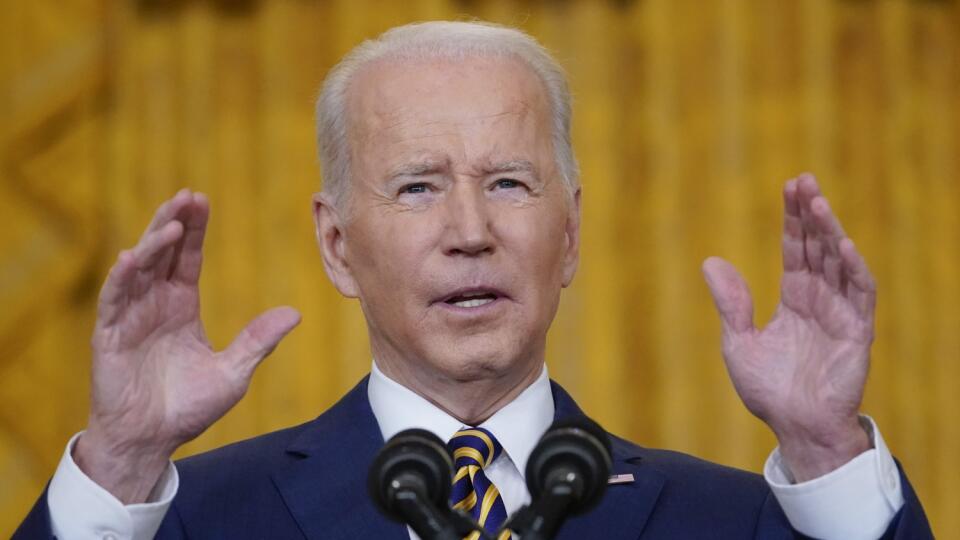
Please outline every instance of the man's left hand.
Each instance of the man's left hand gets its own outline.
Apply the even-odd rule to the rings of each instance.
[[[703,272],[722,320],[722,352],[733,384],[748,409],[770,427],[777,436],[783,457],[797,483],[818,477],[843,465],[872,446],[867,434],[859,422],[859,411],[868,370],[870,347],[874,337],[875,284],[865,262],[843,230],[812,175],[806,174],[787,182],[784,189],[783,275],[781,283],[781,298],[772,320],[763,329],[754,328],[752,298],[745,282],[731,263],[712,256],[703,263]]]

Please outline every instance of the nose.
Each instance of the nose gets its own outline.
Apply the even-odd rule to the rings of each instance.
[[[487,199],[484,195],[482,188],[470,182],[457,183],[447,197],[447,227],[445,228],[444,253],[453,256],[468,256],[473,257],[491,254],[494,250],[494,238]]]

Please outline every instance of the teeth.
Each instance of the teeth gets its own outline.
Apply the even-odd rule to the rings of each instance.
[[[459,307],[472,308],[481,306],[489,303],[495,300],[492,298],[480,298],[476,299],[459,300],[453,304]]]

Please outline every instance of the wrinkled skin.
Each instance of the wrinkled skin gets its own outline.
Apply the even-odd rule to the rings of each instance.
[[[835,469],[871,446],[864,430],[859,426],[858,415],[869,366],[870,348],[874,335],[875,284],[866,264],[844,232],[811,175],[806,174],[788,182],[784,189],[783,273],[780,302],[771,320],[763,329],[754,328],[752,299],[744,281],[730,263],[714,257],[704,262],[703,270],[722,320],[722,351],[733,385],[749,410],[771,427],[780,442],[782,454],[797,481],[811,479]]]
[[[93,360],[90,415],[88,425],[73,452],[78,465],[91,478],[127,504],[145,501],[176,447],[200,434],[236,404],[246,391],[255,367],[299,321],[299,314],[291,308],[274,308],[253,320],[224,351],[215,352],[207,341],[200,318],[198,285],[209,206],[204,196],[183,190],[160,207],[136,247],[120,253],[100,293],[96,323],[92,339]]]
[[[325,193],[317,197],[315,208],[320,245],[328,274],[343,295],[359,297],[367,321],[373,354],[384,373],[469,425],[479,424],[529,385],[542,371],[547,330],[555,314],[561,289],[571,282],[577,264],[579,236],[579,195],[563,183],[556,168],[549,111],[541,81],[523,64],[515,60],[474,58],[464,61],[375,62],[356,76],[348,108],[353,176],[348,206],[339,209]],[[443,300],[464,287],[496,292],[497,301],[481,308],[455,309]]]

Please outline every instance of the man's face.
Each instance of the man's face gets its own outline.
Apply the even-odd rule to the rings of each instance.
[[[578,196],[569,195],[555,165],[549,109],[540,79],[516,60],[475,58],[458,61],[379,61],[363,69],[352,82],[348,106],[349,141],[353,174],[348,207],[340,212],[338,245],[345,271],[333,280],[344,294],[358,296],[368,322],[374,356],[382,368],[429,385],[429,378],[460,381],[521,376],[540,370],[547,331],[556,311],[560,292],[573,278],[578,256]]]

